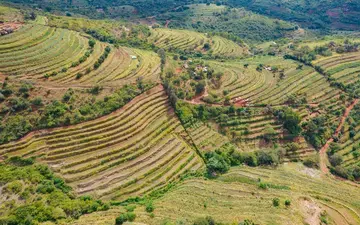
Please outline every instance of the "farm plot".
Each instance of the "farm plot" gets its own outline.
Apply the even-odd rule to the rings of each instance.
[[[215,120],[219,124],[221,132],[226,134],[226,136],[236,144],[240,150],[249,152],[272,147],[272,141],[278,142],[284,146],[289,142],[287,133],[283,129],[283,125],[271,114],[267,114],[259,110],[255,109],[246,115],[240,114],[234,114],[227,117],[221,116]],[[308,145],[304,138],[300,137],[295,141],[299,146],[295,149],[286,149],[286,161],[297,160],[301,160],[305,158],[316,154],[315,150],[312,146]]]
[[[156,210],[155,217],[151,218],[140,209],[136,209],[137,217],[136,222],[145,221],[149,224],[158,224],[162,221],[181,221],[185,224],[189,224],[199,218],[209,216],[223,223],[232,223],[250,219],[256,224],[302,224],[312,221],[316,224],[320,224],[320,212],[326,212],[328,224],[360,224],[360,209],[357,203],[360,192],[357,187],[347,183],[329,178],[320,176],[320,171],[307,168],[299,164],[289,163],[276,169],[239,167],[231,169],[228,173],[215,180],[191,179],[170,191],[162,198],[154,201]],[[274,207],[272,202],[277,197],[280,201],[280,206]],[[259,188],[260,182],[269,187],[265,189]],[[284,201],[290,199],[291,205],[286,207]],[[312,211],[308,212],[310,207]]]
[[[97,42],[93,48],[90,48],[88,43],[89,39],[76,32],[63,29],[33,24],[29,24],[24,26],[18,31],[10,35],[0,37],[0,72],[6,75],[16,75],[22,78],[35,79],[46,79],[52,83],[63,85],[66,84],[77,84],[88,85],[100,83],[110,85],[116,85],[134,82],[140,77],[149,80],[158,80],[160,73],[160,59],[157,54],[149,51],[127,48],[115,48],[101,42]],[[99,67],[95,68],[95,65],[110,46],[110,51]]]
[[[120,48],[113,48],[108,56],[100,67],[96,69],[93,68],[94,62],[85,63],[81,66],[71,70],[64,74],[53,78],[54,81],[60,83],[73,83],[75,82],[83,84],[92,84],[97,83],[113,85],[114,84],[135,82],[139,77],[149,80],[158,80],[160,73],[160,59],[156,54],[150,51],[126,48]],[[82,74],[81,78],[75,77],[78,73]]]
[[[351,92],[354,92],[351,94],[359,95],[360,87],[359,83],[360,81],[360,52],[355,52],[353,53],[349,53],[340,55],[336,55],[329,57],[325,57],[318,60],[314,62],[316,66],[318,66],[322,68],[326,74],[338,83],[339,83]]]
[[[199,121],[194,124],[186,129],[188,131],[189,135],[196,146],[201,152],[202,153],[210,152],[220,148],[230,143],[230,140],[225,136],[219,133],[211,127],[212,126]]]
[[[235,102],[241,100],[250,104],[260,105],[264,104],[275,105],[280,105],[285,103],[291,95],[300,96],[304,96],[308,102],[317,102],[321,100],[330,98],[339,94],[341,91],[331,86],[322,75],[316,72],[313,68],[306,66],[296,70],[297,66],[293,61],[279,59],[274,57],[267,59],[261,59],[260,61],[238,62],[229,62],[224,63],[212,62],[208,63],[217,71],[223,71],[224,75],[222,79],[220,87],[212,87],[213,92],[220,96],[224,90],[228,92],[228,96]],[[265,69],[258,70],[260,64],[264,65]],[[246,69],[244,65],[247,65]]]
[[[35,24],[27,24],[16,32],[5,36],[0,37],[0,72],[9,75],[15,75],[28,76],[32,78],[36,78],[43,77],[45,73],[50,73],[54,71],[59,71],[65,67],[69,67],[74,62],[76,62],[84,55],[88,48],[88,39],[82,36],[78,33],[63,29],[54,28]]]
[[[41,162],[46,163],[69,183],[79,195],[89,194],[102,199],[122,200],[134,196],[140,196],[165,185],[175,180],[182,174],[189,170],[193,171],[203,168],[203,163],[194,150],[188,145],[185,131],[171,109],[166,95],[161,86],[157,86],[146,93],[139,96],[121,109],[105,117],[74,126],[50,130],[43,130],[32,133],[19,141],[0,146],[0,156],[5,157],[19,155],[25,157],[37,156]]]
[[[182,30],[164,29],[159,28],[152,30],[152,34],[149,38],[148,41],[152,43],[161,48],[168,50],[176,50],[176,49],[192,51],[198,51],[207,52],[203,48],[204,44],[207,43],[209,44],[210,48],[207,53],[210,53],[214,55],[223,56],[235,57],[239,56],[246,55],[248,52],[246,47],[242,47],[234,42],[225,38],[218,36],[211,37],[204,34],[193,31],[186,30]]]

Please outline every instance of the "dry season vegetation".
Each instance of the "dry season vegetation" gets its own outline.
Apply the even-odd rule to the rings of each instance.
[[[46,1],[34,0],[30,6],[26,1],[17,0],[9,7],[0,5],[0,224],[73,224],[120,225],[125,223],[210,225],[217,224],[237,224],[241,225],[272,224],[349,225],[360,224],[359,182],[360,178],[360,42],[355,35],[351,38],[342,37],[353,33],[346,32],[324,37],[322,32],[300,27],[303,17],[292,20],[282,17],[269,17],[251,12],[253,5],[243,1],[210,2],[203,4],[190,0],[185,3],[169,0],[166,6],[156,1],[111,2],[103,1]],[[312,28],[322,29],[323,21],[316,21]],[[257,0],[260,8],[267,4]],[[301,16],[290,10],[288,15]]]

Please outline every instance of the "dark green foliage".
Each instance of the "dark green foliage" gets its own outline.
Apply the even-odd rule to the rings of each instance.
[[[93,48],[95,46],[96,42],[94,39],[89,39],[89,42],[88,43],[90,48]]]
[[[205,88],[205,81],[201,80],[202,81],[197,82],[195,89],[196,87],[196,94],[199,94],[203,92]]]
[[[38,106],[42,106],[43,105],[42,100],[42,98],[41,97],[38,97],[34,98],[31,102],[33,105]]]
[[[274,165],[279,164],[280,161],[279,156],[275,151],[259,151],[256,153],[257,157],[257,161],[259,165]]]
[[[319,168],[319,160],[317,156],[313,156],[315,157],[308,157],[303,160],[303,164],[306,166],[310,168]]]
[[[18,116],[16,115],[17,116],[12,116],[7,119],[6,122],[1,125],[0,139],[0,143],[3,143],[18,139],[18,138],[23,136],[29,132],[33,127],[27,118],[24,117],[19,115]]]
[[[131,222],[135,220],[136,216],[137,215],[131,212],[126,212],[128,213],[124,213],[120,215],[120,216],[116,218],[115,223],[117,225],[121,225],[126,222],[129,221]]]
[[[102,88],[103,87],[97,86],[95,86],[89,90],[89,94],[90,93],[94,95],[97,95],[101,92]]]
[[[339,165],[343,162],[343,160],[342,156],[338,154],[335,154],[329,157],[329,162],[330,160],[331,165],[335,167]]]
[[[100,66],[105,60],[108,56],[111,50],[112,49],[108,46],[107,46],[104,51],[104,52],[95,63],[94,65],[94,69],[98,69]]]
[[[333,132],[330,131],[329,124],[329,117],[327,116],[319,116],[314,118],[313,117],[310,121],[302,123],[302,126],[304,130],[304,135],[307,140],[316,148],[318,149],[322,147],[330,137],[329,138],[328,134]]]
[[[148,202],[145,204],[145,208],[146,212],[150,213],[154,211],[154,207],[152,202],[150,202],[152,201]]]
[[[11,98],[9,101],[10,106],[11,104],[11,110],[14,112],[16,112],[28,109],[28,108],[30,105],[29,101],[25,99],[20,97],[21,98]]]
[[[245,219],[244,221],[239,223],[239,225],[255,225],[255,223],[251,220]]]
[[[159,49],[157,52],[157,53],[159,56],[161,60],[161,65],[165,65],[166,61],[166,54],[164,49]]]
[[[289,200],[285,200],[285,206],[289,207],[291,205],[291,201]]]
[[[88,198],[75,198],[68,192],[72,189],[65,184],[63,180],[55,176],[47,166],[34,164],[33,159],[23,159],[18,157],[14,157],[7,160],[7,164],[0,164],[0,184],[8,184],[7,188],[14,193],[20,193],[21,197],[32,201],[20,202],[13,208],[4,208],[6,216],[1,218],[4,224],[37,224],[41,222],[51,221],[55,223],[58,219],[69,218],[77,218],[83,214],[101,210],[105,210],[110,207],[100,201],[96,201]],[[36,186],[36,192],[34,189]]]
[[[22,158],[18,156],[15,156],[11,157],[6,161],[10,164],[16,166],[26,166],[33,165],[35,161],[35,159],[33,158]]]
[[[272,203],[274,207],[278,207],[280,204],[280,199],[278,198],[274,198],[272,201]]]
[[[208,173],[211,176],[216,176],[218,172],[219,173],[224,173],[228,171],[230,167],[230,163],[226,156],[222,154],[219,154],[215,152],[209,152],[205,154],[206,162]]]
[[[296,136],[300,135],[301,131],[300,123],[301,121],[301,117],[294,111],[290,108],[283,108],[285,109],[275,111],[275,116],[277,116],[277,118],[283,122],[283,124],[284,128],[288,130],[292,135]]]

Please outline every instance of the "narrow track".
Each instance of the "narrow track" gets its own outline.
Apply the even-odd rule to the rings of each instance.
[[[326,154],[330,144],[335,140],[332,138],[331,137],[321,149],[319,152],[320,158],[320,170],[325,174],[329,174],[329,170],[327,166],[327,160],[328,162],[327,155],[328,154]],[[359,101],[359,99],[355,99],[346,109],[345,112],[341,118],[340,124],[338,126],[334,134],[334,136],[337,136],[344,124],[351,111],[354,107]]]

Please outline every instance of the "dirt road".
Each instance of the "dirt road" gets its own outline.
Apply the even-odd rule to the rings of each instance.
[[[319,153],[320,155],[320,168],[322,172],[322,173],[327,174],[329,173],[329,170],[327,166],[328,157],[327,156],[327,150],[329,147],[329,145],[335,140],[332,138],[331,137],[321,149]],[[354,107],[359,101],[359,99],[355,99],[346,109],[345,112],[341,118],[341,120],[334,134],[334,136],[337,136],[341,130],[345,122],[351,111]]]

